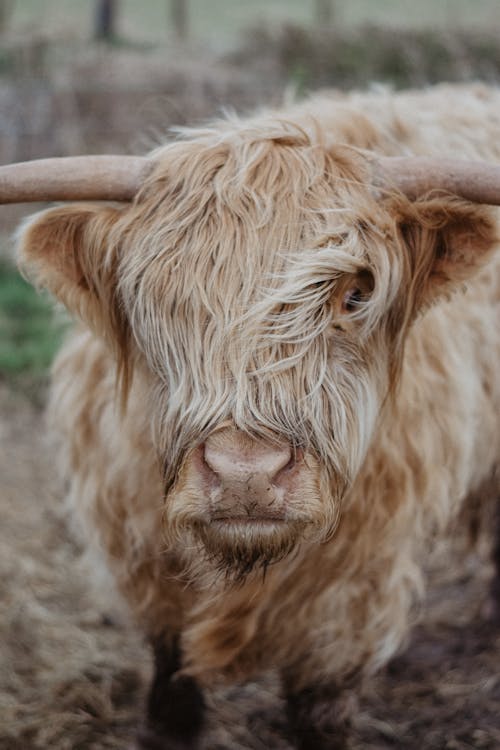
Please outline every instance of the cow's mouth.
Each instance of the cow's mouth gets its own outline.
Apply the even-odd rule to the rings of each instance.
[[[282,560],[295,550],[304,533],[305,524],[266,515],[249,516],[235,515],[223,515],[206,522],[196,523],[190,529],[207,556],[216,566],[225,579],[234,582],[240,582],[255,570],[264,570]]]
[[[254,508],[245,512],[234,512],[212,513],[209,521],[213,525],[224,524],[222,525],[236,526],[240,525],[245,527],[249,527],[261,525],[268,526],[286,524],[287,518],[284,509],[258,508]]]
[[[265,516],[234,516],[232,517],[226,516],[224,517],[216,518],[211,520],[211,525],[219,525],[217,524],[232,526],[237,526],[239,525],[249,527],[262,525],[267,526],[272,526],[286,524],[285,518],[276,518]]]

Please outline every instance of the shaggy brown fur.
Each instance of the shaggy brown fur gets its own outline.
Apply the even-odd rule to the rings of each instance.
[[[483,88],[438,88],[425,93],[321,96],[290,110],[188,132],[153,153],[158,165],[130,207],[79,206],[54,209],[32,219],[21,236],[21,262],[87,325],[68,342],[56,364],[51,412],[63,439],[63,467],[70,480],[69,501],[106,559],[120,589],[151,638],[180,636],[184,673],[200,680],[246,678],[271,665],[281,670],[292,697],[316,685],[341,686],[348,677],[369,673],[388,661],[407,631],[410,608],[421,588],[421,560],[434,536],[458,512],[465,498],[492,474],[500,458],[499,302],[498,210],[485,211],[447,195],[427,195],[414,204],[390,190],[374,189],[364,151],[387,154],[444,154],[499,160],[500,93]],[[285,441],[305,453],[300,483],[288,498],[288,525],[266,536],[247,529],[236,537],[211,527],[193,459],[193,450],[226,424],[254,440]],[[221,574],[221,561],[232,561],[238,587]],[[356,305],[346,308],[344,299],[355,291]]]

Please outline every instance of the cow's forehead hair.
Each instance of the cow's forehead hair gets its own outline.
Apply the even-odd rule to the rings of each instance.
[[[345,246],[346,237],[359,227],[359,199],[353,197],[360,192],[359,162],[352,153],[328,148],[299,127],[288,123],[277,123],[266,133],[235,129],[221,135],[203,131],[196,139],[172,143],[157,153],[158,168],[145,187],[138,204],[136,223],[130,226],[130,254],[125,260],[122,284],[134,287],[126,299],[135,299],[138,307],[151,302],[165,304],[175,298],[176,305],[185,304],[189,298],[224,321],[228,314],[232,318],[253,304],[258,288],[280,285],[287,268],[294,270],[289,258],[315,248]],[[350,242],[350,253],[355,261],[362,253],[362,243]],[[345,255],[339,255],[339,271],[345,270]],[[370,220],[364,219],[365,229]],[[332,253],[331,264],[336,262]]]
[[[247,373],[293,362],[310,351],[310,345],[329,325],[328,308],[322,304],[329,290],[321,279],[334,283],[339,274],[360,270],[368,261],[383,282],[378,284],[378,299],[385,303],[389,296],[388,284],[396,266],[385,253],[374,253],[370,260],[366,234],[381,243],[380,210],[362,180],[364,165],[353,150],[329,145],[298,127],[285,123],[267,133],[235,129],[224,135],[204,134],[198,138],[172,143],[157,154],[159,167],[146,185],[136,207],[136,221],[128,227],[128,247],[119,276],[134,334],[152,369],[171,383],[178,383],[197,367],[197,385],[211,380],[243,379]],[[290,302],[285,328],[268,330],[274,312]],[[376,303],[370,307],[370,326],[378,316]],[[327,344],[319,342],[323,353],[319,360],[325,362]]]

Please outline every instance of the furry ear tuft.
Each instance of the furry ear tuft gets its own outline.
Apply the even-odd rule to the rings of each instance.
[[[18,234],[18,253],[20,267],[36,285],[47,289],[71,311],[93,328],[100,328],[109,312],[109,303],[115,293],[115,273],[118,249],[113,241],[113,228],[120,213],[118,209],[96,205],[81,204],[50,209],[33,216],[22,226]]]
[[[120,253],[119,217],[123,214],[121,209],[99,204],[77,204],[49,209],[33,216],[22,226],[18,234],[18,254],[20,267],[36,285],[47,289],[74,314],[105,340],[116,355],[118,365],[123,381],[128,380],[127,369],[129,342],[129,327],[118,296],[117,285],[117,269]]]
[[[450,293],[474,275],[488,260],[500,238],[498,225],[491,210],[449,197],[408,203],[397,219],[397,234],[408,264],[409,285],[408,290],[413,299],[416,310],[433,303],[438,297]]]

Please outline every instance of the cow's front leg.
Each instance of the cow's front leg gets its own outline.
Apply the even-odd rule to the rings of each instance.
[[[313,686],[295,690],[289,680],[285,679],[284,684],[288,722],[292,740],[298,750],[346,750],[350,728],[351,696],[335,686]]]
[[[139,750],[196,750],[204,719],[204,700],[202,691],[193,678],[178,673],[181,666],[181,656],[177,637],[170,643],[165,639],[157,640],[153,643],[154,657],[154,675],[147,702],[146,721],[137,734],[135,747]]]

